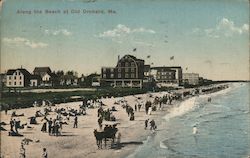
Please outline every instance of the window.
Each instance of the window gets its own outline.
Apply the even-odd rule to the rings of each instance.
[[[20,76],[20,81],[22,78],[22,76]]]
[[[121,68],[118,68],[118,72],[121,72]]]
[[[125,72],[128,72],[129,70],[129,68],[125,68]]]
[[[135,63],[133,61],[131,64],[131,67],[134,67],[135,65]]]
[[[114,70],[112,67],[110,70],[113,74]]]
[[[14,82],[14,85],[16,85],[16,82]]]
[[[125,76],[125,78],[129,78],[129,74],[126,73]]]
[[[106,72],[106,68],[103,68],[103,72]]]
[[[11,85],[11,82],[9,82],[9,85]]]
[[[11,76],[9,76],[9,80],[11,80]]]
[[[19,85],[22,85],[22,82],[20,82]]]
[[[106,78],[106,74],[103,74],[103,78]]]
[[[121,73],[119,73],[118,76],[118,78],[121,78]]]
[[[131,75],[131,78],[135,78],[135,74],[133,72]]]
[[[114,78],[114,74],[111,74],[111,78]]]
[[[135,72],[135,68],[131,68],[131,72]]]
[[[121,63],[119,61],[118,66],[119,67],[121,67]]]
[[[127,62],[125,62],[125,67],[128,67],[129,65],[129,63]]]
[[[16,80],[16,76],[14,76],[15,81]]]

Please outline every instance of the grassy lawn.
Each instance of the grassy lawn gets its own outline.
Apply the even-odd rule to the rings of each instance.
[[[146,93],[147,91],[146,89],[130,88],[107,88],[103,89],[98,89],[95,91],[89,91],[83,90],[85,91],[78,90],[80,91],[64,92],[51,92],[37,93],[29,92],[23,93],[15,92],[17,93],[11,92],[13,93],[7,92],[3,92],[2,95],[0,102],[1,105],[8,104],[10,109],[17,108],[24,108],[31,107],[34,102],[36,101],[41,104],[42,100],[48,100],[53,103],[61,103],[66,102],[79,101],[83,100],[82,98],[84,98],[91,99],[104,97],[109,96],[109,97],[114,96],[114,97],[130,95],[137,94]],[[83,97],[81,98],[70,98],[73,96],[78,96]]]

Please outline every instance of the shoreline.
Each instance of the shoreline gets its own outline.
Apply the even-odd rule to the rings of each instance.
[[[201,95],[191,96],[187,97],[180,101],[175,101],[175,103],[170,106],[172,107],[167,107],[170,109],[168,110],[167,110],[161,111],[161,112],[158,116],[156,122],[160,123],[158,124],[160,128],[163,126],[163,122],[164,124],[167,120],[163,117],[166,117],[168,113],[169,114],[172,112],[170,111],[169,110],[173,110],[173,108],[179,108],[181,104],[188,100],[192,98],[199,97],[211,97],[207,95],[217,95],[221,93],[222,91],[226,91],[226,92],[231,90],[232,87],[230,86],[226,88],[221,90],[209,93],[199,94]],[[124,155],[122,158],[131,158],[131,157],[133,158],[133,156],[130,156],[135,152],[138,150],[139,150],[140,146],[135,147],[137,148],[131,148],[130,151],[125,154]],[[149,133],[145,135],[143,137],[143,142],[146,142],[153,133]],[[172,118],[167,118],[169,119],[173,118],[171,117]],[[177,116],[172,116],[175,117]],[[165,112],[167,111],[167,113]]]
[[[117,150],[113,149],[104,149],[98,150],[96,145],[95,140],[93,133],[93,129],[98,129],[97,118],[97,109],[87,109],[87,115],[79,117],[79,129],[72,129],[72,119],[67,126],[63,127],[63,134],[66,136],[64,137],[47,136],[49,135],[40,131],[42,124],[37,125],[31,130],[24,129],[19,131],[24,134],[24,137],[9,137],[6,131],[1,131],[1,150],[6,157],[16,157],[18,156],[21,139],[25,137],[34,140],[36,139],[40,141],[37,143],[33,142],[26,146],[26,152],[28,156],[32,155],[32,157],[40,157],[42,150],[42,146],[47,148],[49,157],[55,157],[59,156],[58,153],[53,153],[53,151],[60,151],[60,157],[83,157],[81,156],[90,157],[124,157],[122,158],[128,157],[131,153],[135,152],[140,145],[151,135],[151,130],[144,130],[144,120],[149,118],[150,119],[154,119],[159,129],[164,121],[163,115],[164,116],[168,114],[170,109],[174,107],[178,107],[184,100],[179,101],[175,101],[170,107],[165,105],[163,110],[153,111],[151,115],[145,115],[144,109],[139,112],[135,112],[135,121],[129,121],[125,110],[120,106],[116,106],[118,111],[113,113],[120,123],[121,121],[121,125],[118,125],[119,132],[121,132],[121,141],[124,146],[120,149]],[[19,109],[15,111],[19,114],[19,113],[25,112],[25,116],[20,118],[21,122],[25,124],[25,119],[30,116],[38,109],[42,109],[44,107],[33,107],[35,108]],[[140,94],[132,96],[132,95],[124,97],[133,108],[135,97],[142,97],[142,101],[143,100],[153,99],[148,97],[148,93],[144,94]],[[121,98],[104,98],[103,101],[108,107],[112,107],[115,100],[120,99]],[[76,107],[82,102],[75,102],[71,103],[68,103],[56,105],[56,107],[62,107],[69,106]],[[8,123],[10,115],[5,116],[4,112],[1,112],[2,119],[0,120]],[[149,93],[154,96],[160,96],[165,94],[166,92]],[[13,146],[12,151],[7,147]],[[8,130],[9,126],[2,126]],[[187,99],[191,97],[188,95]],[[53,114],[50,116],[54,116]]]

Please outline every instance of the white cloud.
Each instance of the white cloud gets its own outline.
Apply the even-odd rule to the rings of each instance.
[[[214,28],[208,28],[203,30],[199,28],[194,28],[192,31],[193,34],[200,35],[202,34],[212,38],[218,38],[222,36],[229,37],[234,36],[232,35],[237,35],[248,34],[249,29],[249,25],[248,24],[244,24],[241,26],[236,26],[233,21],[230,20],[226,18],[222,18]]]
[[[48,46],[48,44],[40,42],[37,42],[31,41],[25,38],[20,37],[17,37],[13,38],[3,38],[3,42],[9,43],[11,44],[22,45],[20,44],[33,48],[43,48]]]
[[[155,31],[150,29],[146,29],[141,27],[142,28],[135,29],[131,32],[141,32],[150,33],[152,34],[157,33]]]
[[[228,18],[222,18],[224,19],[220,19],[222,20],[218,23],[216,28],[215,31],[222,31],[220,32],[224,33],[225,36],[231,36],[235,34],[236,34],[240,35],[244,33],[248,33],[249,27],[249,25],[247,24],[243,24],[243,25],[238,27],[236,26],[235,26],[234,22],[227,19]]]
[[[155,31],[150,29],[146,29],[142,27],[133,29],[121,24],[119,24],[112,30],[108,30],[104,32],[99,34],[98,37],[109,37],[113,38],[116,37],[125,36],[129,34],[136,33],[148,33],[152,34],[156,33]]]
[[[69,36],[72,35],[72,32],[71,32],[66,29],[61,29],[57,30],[45,30],[44,33],[48,35],[54,35],[54,36],[62,34],[61,35]]]

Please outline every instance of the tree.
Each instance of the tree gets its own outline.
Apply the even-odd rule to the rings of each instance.
[[[68,71],[67,70],[66,75],[70,75],[73,76],[74,75],[74,71]]]
[[[58,70],[56,73],[57,76],[60,77],[64,75],[64,71],[62,70]]]

